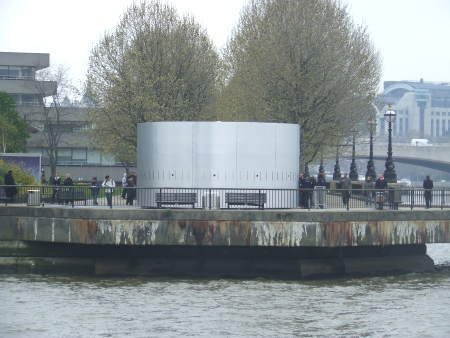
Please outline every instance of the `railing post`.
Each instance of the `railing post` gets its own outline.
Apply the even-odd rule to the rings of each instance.
[[[209,207],[210,211],[212,209],[211,200],[211,196],[212,198],[211,193],[211,188],[209,188]]]
[[[414,202],[414,188],[411,188],[410,191],[410,209],[413,210]]]
[[[258,205],[259,209],[263,208],[261,206],[261,190],[258,190]]]
[[[444,189],[443,187],[441,190],[441,210],[443,210],[445,198]]]

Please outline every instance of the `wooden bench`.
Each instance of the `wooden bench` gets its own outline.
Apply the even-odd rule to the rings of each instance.
[[[232,205],[244,205],[257,206],[261,209],[264,209],[264,205],[266,202],[266,193],[256,193],[236,192],[230,193],[225,193],[225,201],[228,208]]]
[[[62,188],[64,189],[59,191],[58,191],[56,195],[56,200],[60,203],[66,203],[78,201],[84,201],[84,205],[86,205],[87,201],[86,195],[85,195],[84,191],[70,190]]]
[[[164,192],[160,193],[156,193],[156,199],[157,207],[159,208],[163,205],[186,205],[191,204],[193,209],[197,200],[197,193],[170,192]]]

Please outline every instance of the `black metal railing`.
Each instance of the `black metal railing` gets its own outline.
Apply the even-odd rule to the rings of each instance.
[[[31,206],[51,206],[66,205],[74,207],[123,207],[152,208],[183,208],[206,209],[354,209],[394,209],[437,208],[441,209],[450,208],[450,188],[436,188],[429,190],[417,188],[387,189],[383,190],[371,189],[353,189],[349,190],[317,188],[312,190],[304,189],[258,189],[216,188],[166,188],[120,187],[110,188],[106,187],[74,186],[0,186],[0,202],[7,204],[23,204]]]

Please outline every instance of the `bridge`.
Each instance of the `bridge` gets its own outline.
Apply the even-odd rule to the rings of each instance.
[[[446,143],[445,144],[422,146],[411,145],[406,143],[393,143],[393,156],[395,162],[420,166],[441,171],[450,172],[450,144]],[[387,156],[387,143],[380,143],[378,142],[374,144],[374,160],[385,160]],[[365,143],[359,143],[356,148],[356,157],[360,159],[369,159],[369,144]],[[345,156],[349,156],[348,152]]]

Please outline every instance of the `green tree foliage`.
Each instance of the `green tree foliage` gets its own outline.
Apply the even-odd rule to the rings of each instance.
[[[0,91],[0,136],[1,152],[21,152],[25,151],[26,141],[28,137],[27,126],[26,122],[21,118],[15,109],[15,101],[7,94]]]
[[[86,85],[86,91],[95,104],[95,109],[91,109],[91,117],[95,127],[94,138],[96,144],[101,146],[106,151],[113,153],[122,160],[135,161],[137,123],[151,121],[174,120],[196,120],[212,118],[209,107],[215,96],[217,90],[218,64],[218,56],[206,32],[190,17],[179,17],[174,8],[157,1],[145,1],[129,7],[114,31],[105,35],[91,53]]]
[[[369,106],[375,96],[380,77],[380,62],[378,54],[374,49],[364,27],[354,25],[345,7],[340,2],[332,0],[252,0],[243,11],[239,22],[224,52],[225,84],[217,109],[222,120],[242,120],[299,123],[302,128],[301,150],[306,163],[350,134],[357,123],[365,119],[369,112]]]

